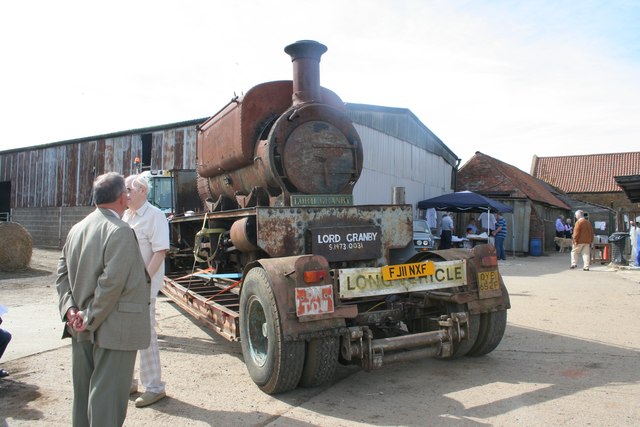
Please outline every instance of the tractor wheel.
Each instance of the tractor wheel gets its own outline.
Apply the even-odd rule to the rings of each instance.
[[[266,271],[261,268],[253,268],[245,277],[240,298],[240,327],[241,345],[246,366],[253,381],[264,392],[268,394],[275,394],[291,390],[297,387],[300,380],[303,368],[305,351],[305,341],[285,341],[282,331],[280,318],[275,298]]]
[[[480,315],[480,327],[475,345],[470,349],[467,355],[476,357],[486,355],[495,349],[500,342],[505,332],[507,320],[507,314],[506,310],[496,311],[497,312],[484,313]]]
[[[307,342],[306,355],[303,372],[300,381],[300,386],[305,387],[316,387],[332,379],[335,373],[338,364],[339,346],[339,337],[326,337],[322,338],[315,338]]]

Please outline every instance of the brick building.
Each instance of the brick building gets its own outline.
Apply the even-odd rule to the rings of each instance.
[[[640,212],[640,204],[632,201],[617,181],[624,181],[623,177],[635,176],[640,175],[640,152],[628,152],[626,153],[615,153],[565,156],[543,157],[534,156],[531,168],[531,175],[563,191],[571,198],[607,207],[624,216],[635,218]]]
[[[530,243],[532,239],[542,239],[542,246],[545,251],[554,250],[555,220],[561,214],[566,217],[571,215],[572,206],[560,198],[558,192],[547,184],[515,167],[480,152],[476,152],[474,156],[460,168],[457,181],[457,191],[469,190],[500,201],[513,207],[513,213],[505,213],[508,226],[508,234],[505,243],[505,250],[526,253],[530,251]]]

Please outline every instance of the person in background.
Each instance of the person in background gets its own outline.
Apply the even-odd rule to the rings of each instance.
[[[481,231],[487,232],[487,236],[492,236],[495,229],[496,218],[494,214],[489,214],[486,212],[482,212],[479,218],[481,225]]]
[[[139,351],[139,359],[140,381],[145,389],[144,393],[135,400],[135,406],[139,408],[153,404],[166,396],[165,385],[162,381],[159,349],[156,330],[156,300],[163,283],[165,254],[169,248],[169,228],[167,219],[162,211],[148,202],[147,198],[149,187],[147,180],[139,175],[133,175],[126,178],[126,184],[128,195],[128,208],[122,219],[129,224],[135,232],[147,272],[151,278],[151,287],[149,311],[150,315],[151,338],[149,347]],[[133,377],[130,392],[132,394],[137,392],[137,380]]]
[[[567,218],[565,223],[564,226],[564,238],[572,238],[573,236],[573,227],[571,218]]]
[[[12,338],[11,334],[7,331],[1,328],[0,329],[0,360],[3,354]],[[0,325],[2,325],[2,315],[7,312],[6,307],[0,305]],[[0,369],[0,378],[3,378],[9,376],[9,372],[3,369]]]
[[[444,213],[441,222],[441,237],[440,242],[439,249],[450,249],[452,246],[452,234],[454,230],[454,226],[452,218],[449,213]]]
[[[471,233],[469,234],[478,234],[477,223],[474,217],[471,217],[469,223],[466,228],[469,229],[471,229]]]
[[[637,251],[636,260],[636,266],[640,267],[640,250]],[[640,233],[638,234],[637,243],[637,247],[640,248]]]
[[[555,233],[556,237],[564,238],[565,232],[564,216],[563,215],[559,215],[556,220],[555,225]],[[559,244],[555,244],[556,251],[560,250]]]
[[[472,228],[468,226],[466,229],[465,240],[464,238],[463,244],[463,248],[465,248],[469,249],[473,247],[473,243],[469,238],[469,236],[477,234],[475,233],[474,233]]]
[[[636,267],[638,265],[637,261],[638,251],[638,239],[640,236],[638,232],[637,223],[631,220],[630,224],[629,235],[630,233],[631,256],[631,261],[635,263]]]
[[[479,217],[481,225],[481,232],[486,232],[487,238],[487,243],[495,246],[495,239],[494,235],[496,219],[494,213],[483,212]]]
[[[571,252],[571,269],[576,269],[578,261],[578,256],[582,254],[583,262],[583,271],[589,271],[590,263],[590,251],[594,238],[594,231],[590,222],[586,219],[583,211],[578,209],[575,213],[576,221],[573,236],[573,248]]]
[[[638,225],[636,222],[636,266],[640,267],[640,230],[637,229]]]
[[[506,260],[506,254],[504,248],[504,242],[506,238],[507,234],[507,224],[505,219],[500,211],[496,216],[496,230],[494,231],[495,243],[496,250],[498,259],[502,260]]]
[[[437,228],[437,211],[433,208],[429,208],[426,212],[426,220],[428,225],[431,230],[433,230]]]
[[[129,393],[137,350],[148,347],[150,336],[148,303],[149,305],[150,279],[145,270],[134,232],[121,218],[127,206],[127,195],[124,177],[113,172],[98,176],[93,183],[93,200],[98,208],[70,229],[58,263],[56,282],[61,320],[66,323],[62,338],[70,337],[73,387],[73,403],[72,426],[122,426],[126,417]]]

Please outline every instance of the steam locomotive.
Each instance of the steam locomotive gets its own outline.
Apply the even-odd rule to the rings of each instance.
[[[279,393],[299,386],[312,387],[331,379],[338,363],[357,363],[366,369],[376,369],[388,362],[429,355],[444,358],[487,354],[498,345],[504,332],[509,298],[497,266],[494,247],[485,244],[470,250],[451,250],[416,253],[412,246],[412,207],[408,205],[353,205],[353,189],[363,168],[363,145],[338,95],[320,86],[319,63],[327,48],[316,41],[302,40],[285,47],[293,63],[293,80],[262,83],[232,101],[197,129],[197,192],[204,208],[200,213],[173,217],[170,223],[172,248],[168,254],[169,271],[162,291],[192,315],[229,340],[240,341],[250,377],[265,393]]]

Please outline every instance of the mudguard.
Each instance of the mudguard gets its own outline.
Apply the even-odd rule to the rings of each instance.
[[[338,298],[339,292],[330,274],[326,274],[321,281],[309,284],[304,282],[304,271],[324,271],[329,272],[329,264],[324,257],[316,255],[301,255],[288,257],[260,259],[245,266],[243,277],[253,268],[263,268],[267,273],[276,301],[282,324],[282,330],[285,340],[298,340],[324,336],[337,336],[346,327],[345,318],[351,318],[357,316],[357,305],[341,305]],[[329,285],[333,288],[333,298],[334,308],[332,313],[318,314],[300,317],[296,313],[296,288],[316,286]]]

